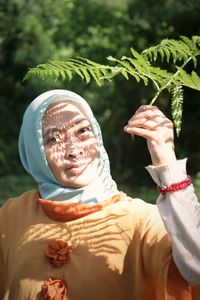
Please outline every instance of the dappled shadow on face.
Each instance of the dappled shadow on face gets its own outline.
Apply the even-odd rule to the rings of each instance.
[[[51,105],[49,107],[46,111],[43,118],[43,142],[48,163],[53,173],[57,180],[61,185],[70,186],[76,181],[79,176],[83,174],[86,170],[90,170],[87,176],[95,175],[98,165],[98,149],[97,140],[95,136],[90,123],[86,116],[73,104],[65,102],[59,102]]]

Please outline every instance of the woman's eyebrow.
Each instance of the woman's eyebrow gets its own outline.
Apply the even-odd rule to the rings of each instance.
[[[81,118],[76,118],[74,121],[75,126],[76,125],[84,121],[88,121],[88,123],[90,123],[88,119],[83,117],[79,117]]]
[[[57,127],[51,127],[53,128],[49,128],[44,132],[43,137],[43,139],[50,134],[57,132],[62,132],[62,129],[61,129]],[[77,118],[73,120],[72,120],[71,124],[72,123],[75,125],[77,125],[84,121],[87,121],[90,125],[90,123],[87,118],[81,117],[79,118]]]
[[[56,127],[51,127],[53,128],[49,128],[44,132],[43,137],[43,139],[47,136],[52,133],[58,132],[62,132],[61,131],[60,129]]]

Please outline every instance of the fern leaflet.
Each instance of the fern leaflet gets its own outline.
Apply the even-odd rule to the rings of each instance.
[[[183,103],[183,91],[182,86],[175,86],[172,90],[172,103],[171,101],[172,115],[173,121],[176,129],[176,133],[178,137],[179,136],[181,129],[182,121]]]

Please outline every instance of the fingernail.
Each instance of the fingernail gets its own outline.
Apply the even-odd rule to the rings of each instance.
[[[129,131],[130,131],[130,127],[126,126],[125,125],[124,130]]]

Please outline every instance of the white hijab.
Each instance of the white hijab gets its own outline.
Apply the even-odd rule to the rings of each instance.
[[[67,90],[51,90],[40,95],[29,105],[25,112],[19,136],[19,152],[22,164],[28,173],[30,173],[39,185],[40,196],[45,199],[59,201],[66,201],[84,203],[98,203],[118,193],[117,187],[110,174],[110,165],[108,157],[103,145],[102,134],[98,123],[95,118],[89,105],[84,99],[75,93]],[[98,173],[96,177],[89,185],[79,188],[74,188],[64,187],[59,184],[51,171],[46,158],[43,142],[42,131],[42,120],[44,113],[50,104],[58,101],[62,101],[73,102],[88,119],[92,127],[97,140],[99,153],[99,162]]]

